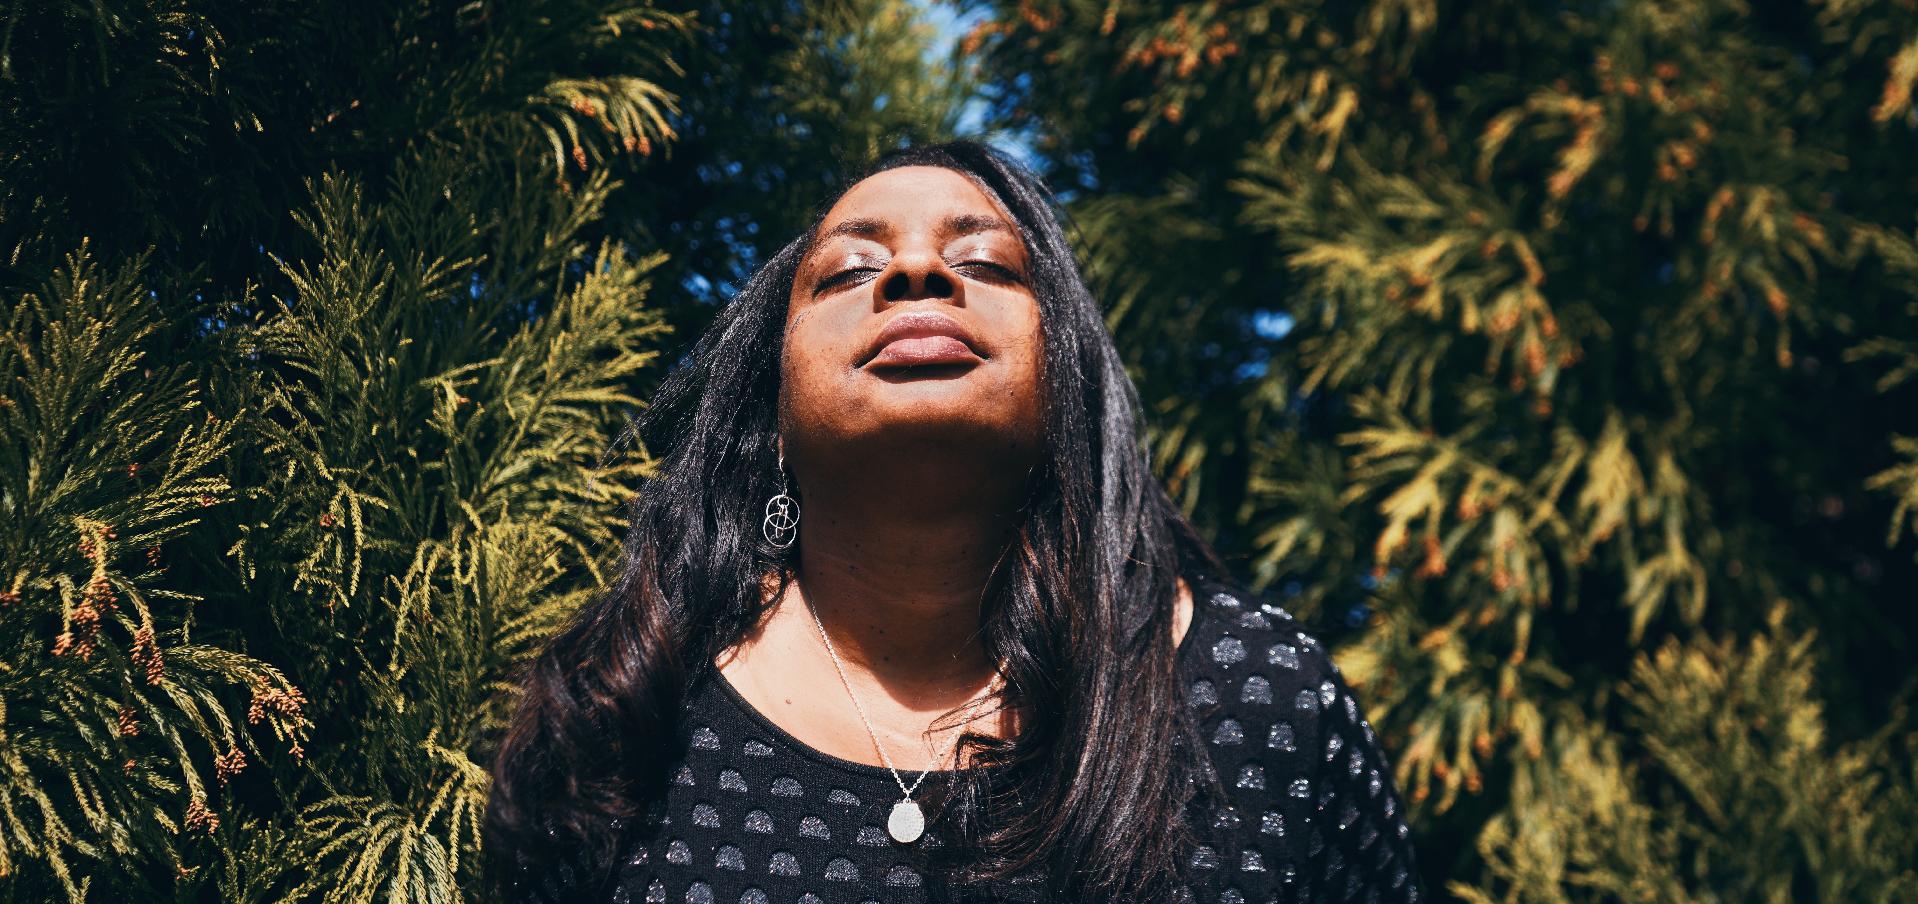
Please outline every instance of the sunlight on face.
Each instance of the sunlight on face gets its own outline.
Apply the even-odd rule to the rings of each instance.
[[[784,350],[784,432],[794,443],[820,450],[864,444],[957,443],[1027,456],[1041,441],[1042,338],[1038,303],[1028,283],[1029,256],[1015,220],[983,189],[965,174],[939,167],[909,166],[884,171],[859,182],[838,201],[820,224],[817,240],[800,266],[790,298]]]

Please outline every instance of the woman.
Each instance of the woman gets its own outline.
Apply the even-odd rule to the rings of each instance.
[[[1321,646],[1284,611],[1240,593],[1149,472],[1135,393],[1038,180],[979,143],[958,142],[889,154],[752,277],[657,395],[636,430],[664,462],[636,501],[622,580],[552,642],[527,673],[524,696],[499,753],[489,822],[494,850],[512,852],[514,896],[530,899],[719,902],[987,900],[1116,901],[1417,900],[1420,890],[1397,794],[1375,736]]]

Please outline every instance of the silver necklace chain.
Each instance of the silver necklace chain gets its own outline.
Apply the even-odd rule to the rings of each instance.
[[[844,667],[816,610],[802,590],[801,595],[814,622],[835,668],[876,750],[902,792],[906,800],[910,801],[913,794],[933,769],[923,770],[910,787],[904,782],[880,741],[870,719],[852,686]],[[962,729],[976,719],[979,707],[990,697],[1001,677],[996,673],[983,692],[974,699],[968,708],[965,720],[959,724]],[[956,736],[953,747],[953,760],[956,769],[959,740]],[[939,765],[936,760],[931,766]]]

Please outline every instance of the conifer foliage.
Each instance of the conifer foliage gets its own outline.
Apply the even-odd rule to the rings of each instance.
[[[906,4],[869,0],[821,10],[778,2],[724,10],[624,2],[231,3],[213,0],[17,4],[0,16],[0,684],[0,901],[439,901],[485,898],[481,825],[492,745],[513,703],[514,669],[608,578],[627,504],[651,461],[618,436],[674,347],[673,319],[696,325],[735,264],[702,259],[664,271],[665,253],[724,246],[749,259],[761,214],[728,189],[732,171],[660,169],[683,133],[765,160],[783,143],[842,127],[859,137],[844,158],[797,165],[816,185],[941,102],[909,40],[921,35]],[[685,68],[715,44],[784,66],[777,84],[702,79]],[[780,111],[833,78],[845,97]],[[681,224],[680,211],[725,206],[716,221]],[[874,95],[898,99],[884,115],[858,112]],[[906,30],[874,36],[861,10]],[[687,112],[724,109],[734,118],[712,125]],[[778,118],[786,131],[743,128]]]
[[[1282,603],[1320,619],[1383,732],[1415,811],[1428,884],[1471,900],[1891,900],[1918,895],[1910,673],[1918,417],[1918,220],[1918,16],[1907,2],[1688,0],[1579,4],[1024,0],[966,5],[981,19],[965,43],[980,56],[1001,120],[1026,130],[1073,203],[1088,261],[1157,420],[1153,451],[1173,491]]]
[[[643,75],[668,72],[665,34],[685,24],[653,9],[542,5],[430,9],[354,57],[367,84],[287,80],[275,62],[314,67],[362,35],[309,18],[323,12],[127,6],[31,10],[10,19],[8,228],[10,323],[0,354],[7,482],[6,821],[0,863],[19,899],[444,900],[473,872],[486,732],[502,721],[509,667],[576,602],[612,537],[610,514],[635,465],[593,468],[633,398],[624,387],[656,354],[659,316],[644,304],[649,259],[580,241],[615,182],[601,161],[669,139],[670,96]],[[122,125],[141,133],[131,145],[86,149],[110,186],[57,178],[76,162],[53,113],[86,127]],[[97,55],[53,66],[47,55],[85,50]]]
[[[235,444],[235,423],[209,411],[205,388],[155,342],[163,308],[141,281],[142,258],[104,265],[85,242],[66,257],[42,287],[13,300],[1,344],[0,479],[4,479],[6,589],[0,592],[0,717],[0,820],[0,870],[30,900],[34,889],[80,897],[99,863],[137,856],[178,868],[174,835],[217,831],[220,790],[268,744],[297,759],[308,731],[301,693],[270,663],[196,639],[182,616],[201,596],[167,575],[187,547],[209,535],[206,522],[215,507],[231,501],[234,489],[218,465]],[[252,697],[244,723],[232,703]]]

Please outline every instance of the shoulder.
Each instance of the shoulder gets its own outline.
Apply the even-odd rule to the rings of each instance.
[[[1189,577],[1192,600],[1191,622],[1179,647],[1180,666],[1195,678],[1229,682],[1242,690],[1243,695],[1258,697],[1261,682],[1248,680],[1261,677],[1265,686],[1281,680],[1289,684],[1310,683],[1316,692],[1318,682],[1335,676],[1337,668],[1318,637],[1282,606],[1266,600],[1229,581],[1205,575]],[[1248,683],[1254,688],[1248,693],[1243,691]]]
[[[1287,610],[1224,581],[1202,579],[1194,582],[1195,602],[1191,628],[1179,651],[1179,668],[1187,683],[1186,694],[1205,748],[1227,785],[1242,791],[1289,791],[1296,779],[1310,776],[1318,764],[1304,752],[1316,750],[1324,735],[1324,724],[1345,694],[1337,669],[1320,640]]]
[[[1179,667],[1189,683],[1188,698],[1214,748],[1234,747],[1233,738],[1243,738],[1243,755],[1282,761],[1289,770],[1309,771],[1345,764],[1340,755],[1360,746],[1376,752],[1380,741],[1354,693],[1321,638],[1286,609],[1225,580],[1201,578],[1194,583],[1194,612],[1187,640],[1179,649]],[[1289,755],[1310,749],[1322,755],[1318,760],[1294,759]]]
[[[1232,819],[1262,856],[1296,863],[1305,881],[1323,889],[1356,882],[1370,887],[1381,901],[1417,901],[1421,894],[1403,809],[1379,738],[1319,637],[1283,608],[1223,581],[1195,581],[1191,632],[1180,648],[1180,667],[1190,683],[1188,693],[1204,747],[1229,797],[1228,806],[1245,820]]]

